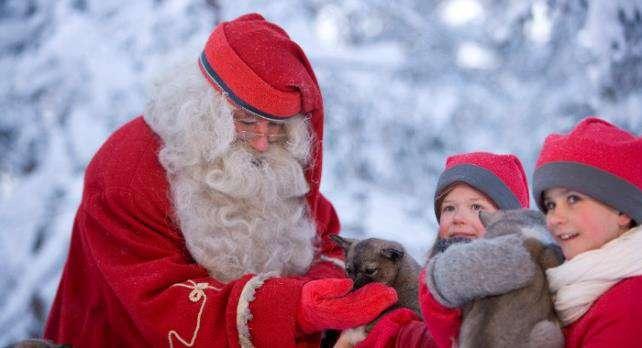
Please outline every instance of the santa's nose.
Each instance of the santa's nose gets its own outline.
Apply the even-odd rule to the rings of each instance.
[[[269,146],[268,131],[268,121],[264,120],[259,120],[256,125],[254,132],[256,133],[256,137],[250,142],[251,147],[258,152],[266,152]]]
[[[269,145],[268,136],[265,134],[260,134],[254,139],[250,142],[250,146],[255,150],[258,152],[264,152],[268,150]]]

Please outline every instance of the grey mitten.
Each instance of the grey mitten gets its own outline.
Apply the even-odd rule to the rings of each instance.
[[[432,258],[427,265],[426,282],[429,289],[434,298],[443,305],[450,308],[457,308],[474,299],[501,294],[520,288],[526,285],[532,280],[536,270],[536,266],[523,244],[523,239],[518,235],[507,235],[489,239],[480,238],[466,244],[453,245],[445,251]]]

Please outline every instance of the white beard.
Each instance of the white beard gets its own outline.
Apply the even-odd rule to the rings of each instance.
[[[306,198],[309,187],[302,168],[308,162],[310,142],[307,122],[299,120],[286,127],[290,140],[287,145],[271,145],[266,153],[256,154],[241,143],[233,143],[234,131],[230,104],[210,87],[193,62],[171,75],[170,80],[160,83],[145,114],[146,121],[165,143],[159,154],[159,158],[168,175],[176,215],[188,249],[195,261],[207,269],[211,276],[223,282],[229,282],[245,274],[273,272],[280,276],[305,274],[311,263],[314,255],[316,228],[310,216]]]

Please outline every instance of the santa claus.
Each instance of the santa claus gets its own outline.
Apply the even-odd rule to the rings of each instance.
[[[156,80],[146,112],[116,131],[99,150],[87,168],[82,200],[75,220],[68,259],[45,331],[45,338],[79,347],[205,346],[212,347],[244,346],[279,347],[319,345],[319,332],[325,329],[341,329],[368,323],[397,299],[393,290],[377,283],[350,293],[351,282],[343,278],[342,253],[328,238],[339,231],[339,222],[331,203],[319,192],[322,152],[323,102],[313,70],[302,50],[281,28],[255,13],[216,26],[199,58],[178,66]]]

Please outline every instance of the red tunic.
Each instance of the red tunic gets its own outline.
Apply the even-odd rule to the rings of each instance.
[[[69,343],[76,347],[172,347],[195,346],[222,347],[239,346],[239,328],[258,347],[291,347],[318,343],[318,335],[304,336],[297,333],[295,319],[301,286],[306,280],[327,277],[344,277],[343,270],[323,257],[342,258],[342,252],[327,236],[339,231],[339,222],[333,207],[318,191],[318,179],[320,175],[320,159],[306,174],[312,188],[308,199],[321,241],[320,248],[308,273],[303,277],[262,279],[249,274],[226,284],[214,279],[190,257],[181,233],[174,222],[166,174],[158,160],[160,140],[140,116],[114,133],[96,154],[86,170],[83,196],[74,223],[69,253],[60,284],[45,330],[45,337],[61,343]],[[248,303],[239,300],[242,294],[249,299],[250,318],[237,316],[238,309],[247,309]],[[317,136],[321,138],[320,129],[315,128]],[[320,144],[314,153],[320,155]]]
[[[603,348],[612,347],[625,348],[642,347],[642,276],[637,276],[620,281],[597,299],[586,313],[578,320],[564,328],[565,344],[566,348],[582,347]]]

